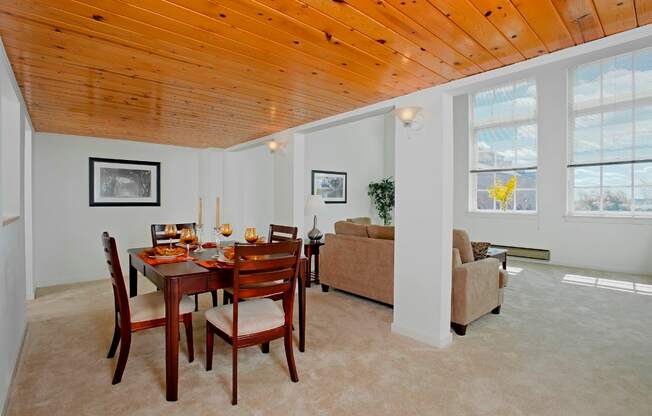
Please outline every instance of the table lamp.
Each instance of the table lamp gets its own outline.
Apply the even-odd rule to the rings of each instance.
[[[322,238],[323,234],[316,226],[317,218],[317,213],[321,212],[325,206],[323,198],[319,195],[312,195],[307,198],[306,204],[306,211],[310,214],[314,215],[313,223],[313,227],[308,233],[308,237],[312,242],[318,241]]]

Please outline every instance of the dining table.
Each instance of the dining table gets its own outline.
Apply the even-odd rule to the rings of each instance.
[[[207,248],[200,252],[190,252],[191,260],[163,263],[148,261],[143,256],[143,252],[150,248],[142,247],[128,249],[129,259],[129,292],[131,297],[137,296],[138,274],[139,272],[164,293],[166,322],[165,330],[166,384],[166,397],[168,401],[176,401],[178,397],[179,337],[179,303],[183,295],[206,292],[232,287],[233,283],[233,275],[232,268],[227,267],[213,268],[202,267],[199,262],[212,260],[217,253],[217,248]],[[299,262],[298,294],[299,314],[299,351],[305,352],[306,318],[306,258],[302,257]]]

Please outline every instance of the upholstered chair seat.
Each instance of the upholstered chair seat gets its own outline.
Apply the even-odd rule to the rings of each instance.
[[[285,312],[274,301],[268,298],[259,298],[257,299],[250,299],[245,302],[240,303],[238,307],[238,336],[241,336],[266,331],[284,326]],[[211,309],[206,311],[206,318],[209,322],[222,331],[232,337],[233,319],[233,304],[228,304],[223,306]]]
[[[165,302],[163,292],[159,291],[136,296],[129,299],[131,316],[131,322],[139,322],[155,320],[165,318]],[[179,314],[181,315],[193,312],[195,307],[193,300],[185,296],[181,300],[179,307]]]

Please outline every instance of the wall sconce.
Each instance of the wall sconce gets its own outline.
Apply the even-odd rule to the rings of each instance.
[[[397,108],[395,111],[397,116],[402,123],[404,127],[409,128],[414,131],[420,130],[422,126],[422,118],[419,114],[423,108],[414,106],[412,107],[407,107]]]
[[[273,154],[277,152],[281,147],[280,143],[278,142],[274,139],[271,140],[267,142],[267,146],[271,154],[272,153]]]

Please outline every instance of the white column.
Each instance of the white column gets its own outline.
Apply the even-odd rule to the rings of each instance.
[[[395,131],[396,223],[393,331],[414,338],[432,346],[443,347],[451,343],[450,322],[451,290],[452,210],[453,161],[452,98],[437,89],[402,97],[397,102],[397,106],[421,106],[424,123],[421,131],[415,133],[397,121]]]

